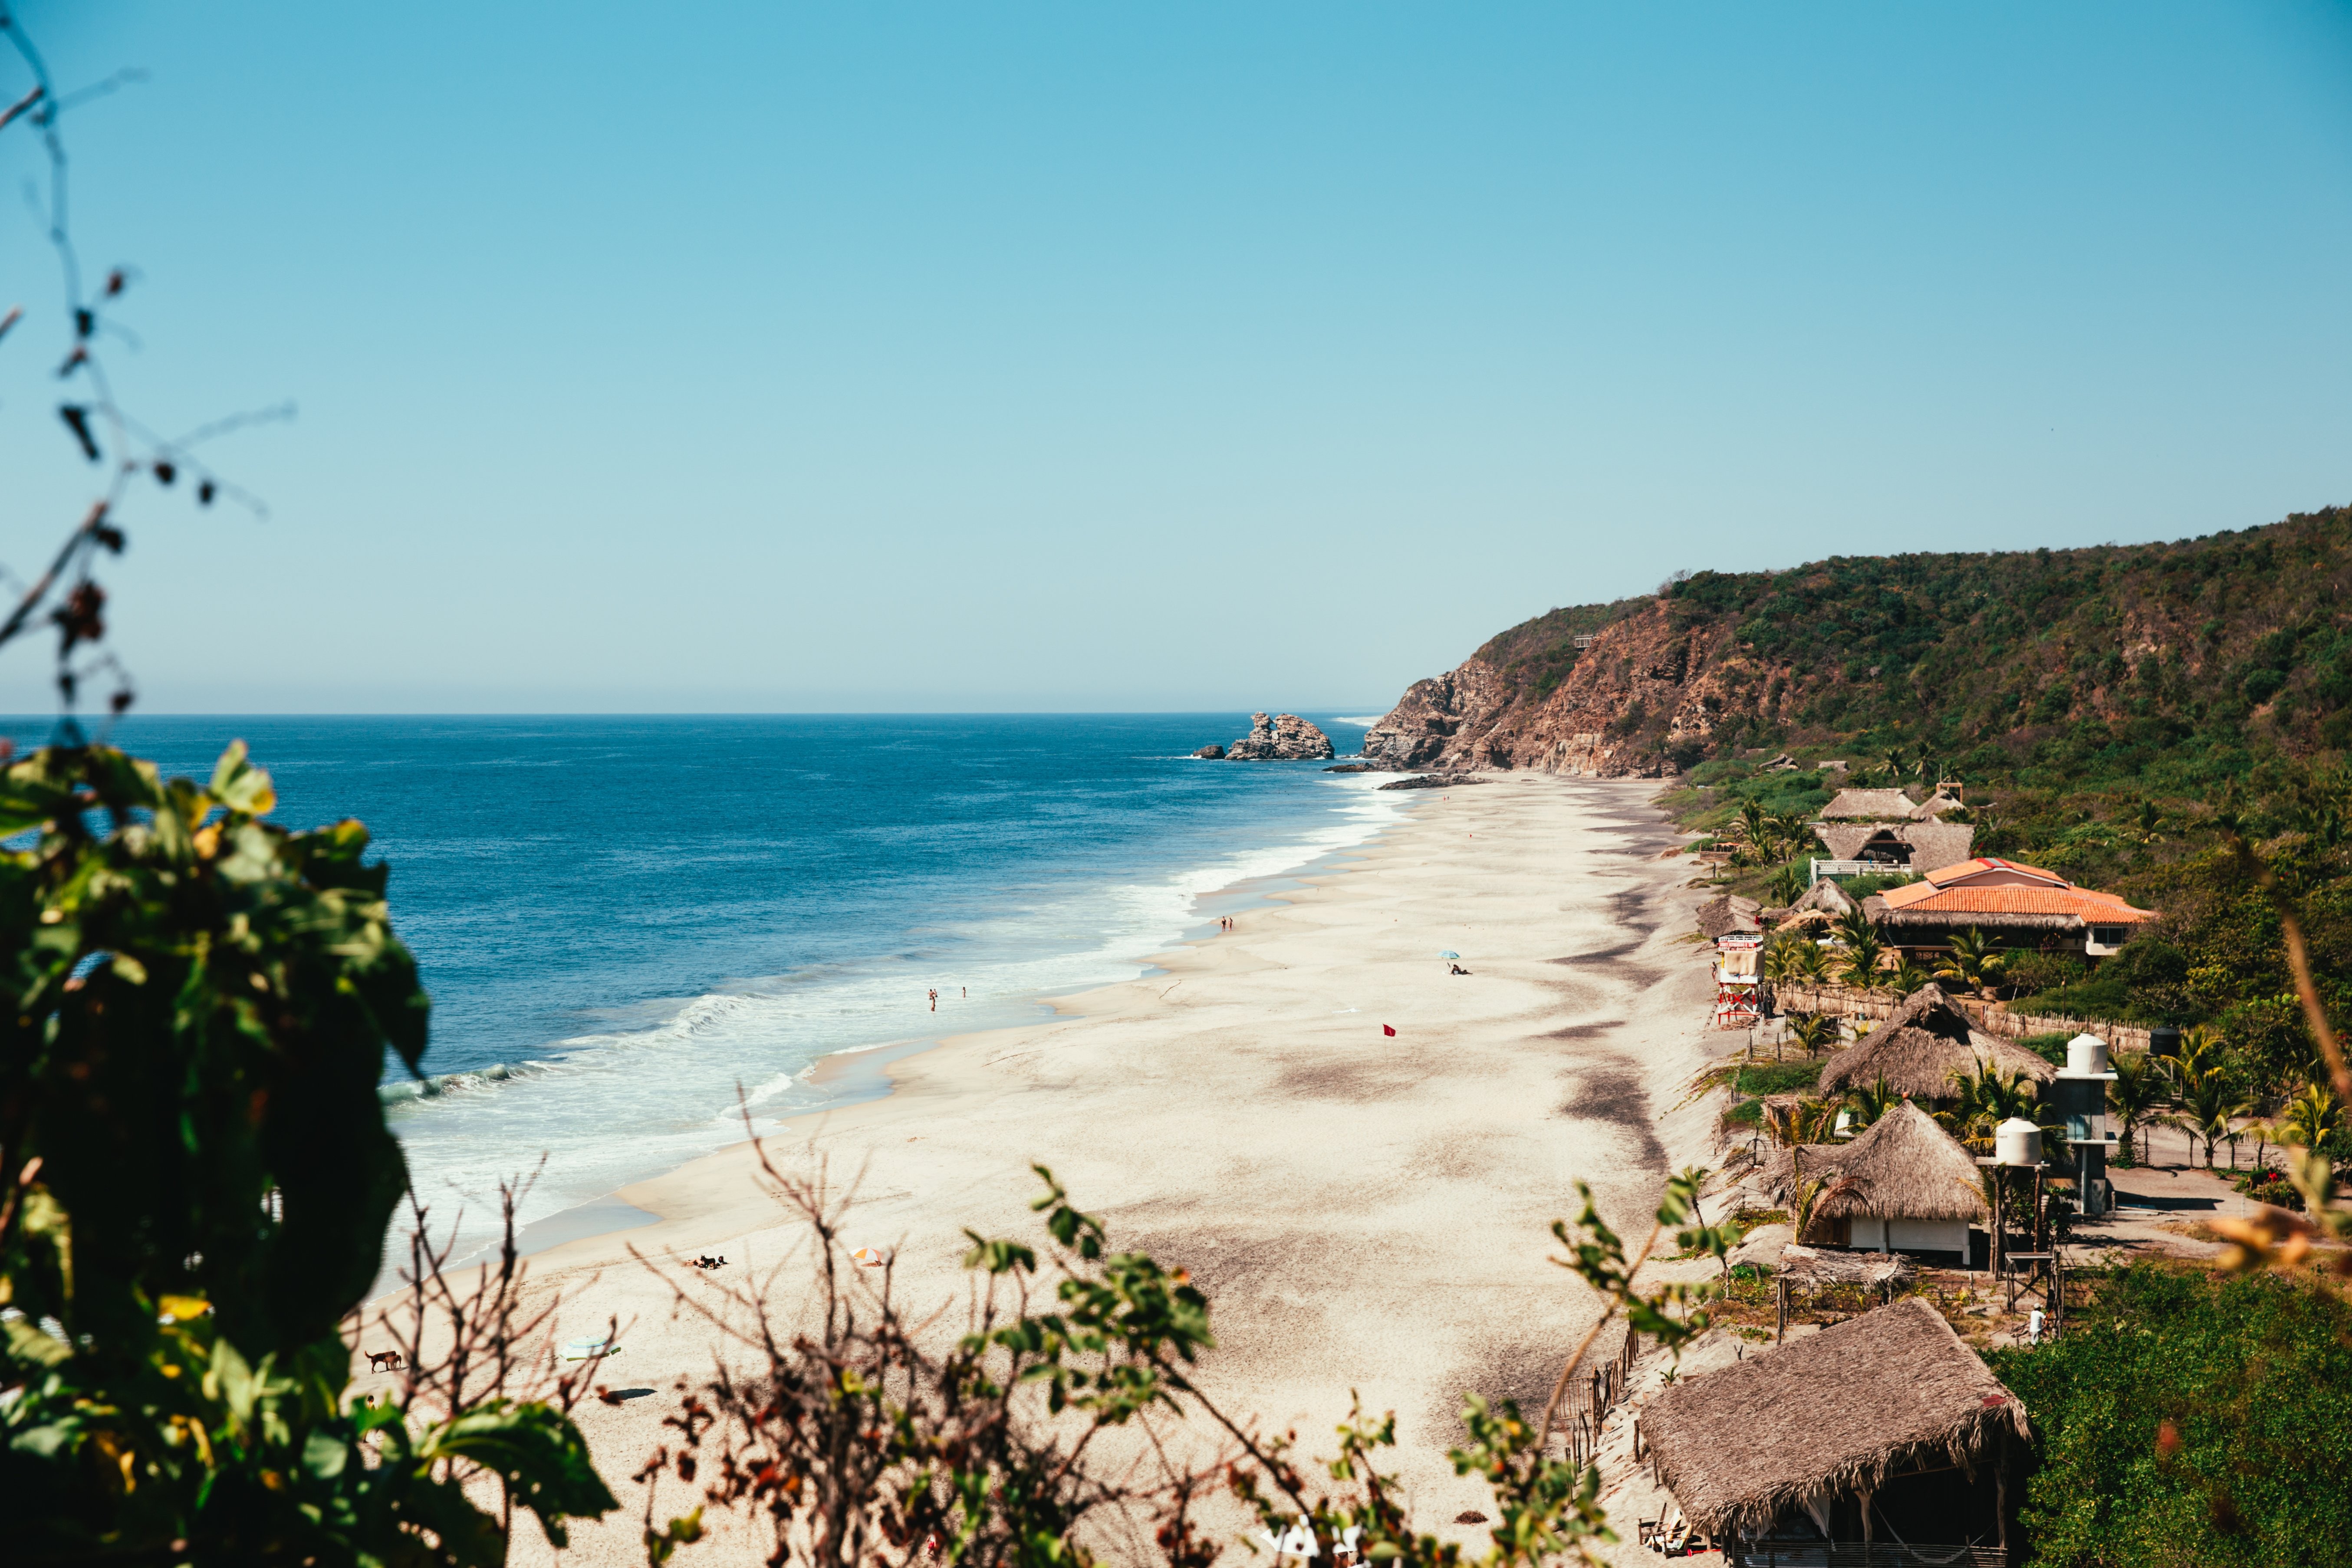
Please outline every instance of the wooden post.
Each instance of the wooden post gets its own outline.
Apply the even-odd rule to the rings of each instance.
[[[1789,1286],[1786,1278],[1781,1278],[1777,1282],[1777,1308],[1775,1339],[1776,1343],[1784,1341],[1789,1304]]]
[[[1874,1494],[1870,1489],[1865,1489],[1859,1491],[1862,1511],[1862,1539],[1865,1549],[1873,1542],[1872,1505]],[[1867,1549],[1864,1556],[1868,1557]]]
[[[2009,1559],[2009,1545],[2007,1534],[2006,1475],[2008,1465],[2007,1446],[2007,1427],[1998,1429],[1996,1450],[1996,1497],[1998,1515],[1997,1529],[1998,1544],[2005,1563]]]

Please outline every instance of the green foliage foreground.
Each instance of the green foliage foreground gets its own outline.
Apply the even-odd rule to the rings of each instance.
[[[490,1394],[442,1406],[343,1405],[350,1355],[338,1325],[370,1287],[407,1174],[376,1092],[387,1048],[414,1069],[425,1047],[428,1005],[410,955],[390,930],[383,866],[362,863],[369,836],[356,821],[297,834],[264,821],[276,795],[236,743],[203,786],[103,746],[47,749],[0,773],[0,835],[33,841],[0,856],[0,1510],[13,1563],[81,1561],[485,1563],[502,1560],[509,1520],[477,1510],[461,1487],[484,1471],[560,1539],[562,1519],[614,1506],[561,1409]]]
[[[2077,1312],[2064,1337],[2042,1348],[1994,1351],[1989,1361],[2032,1415],[2041,1458],[2022,1510],[2035,1565],[2336,1564],[2352,1563],[2352,1306],[2313,1276],[2261,1273],[2219,1281],[2179,1268],[2140,1263],[2103,1282],[2095,1309]]]

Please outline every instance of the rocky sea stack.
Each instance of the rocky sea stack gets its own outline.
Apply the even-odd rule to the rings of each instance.
[[[1231,760],[1328,760],[1336,754],[1332,742],[1318,726],[1293,714],[1268,715],[1263,712],[1253,713],[1251,734],[1234,742],[1224,753]]]

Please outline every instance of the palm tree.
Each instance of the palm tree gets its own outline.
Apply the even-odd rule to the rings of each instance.
[[[2283,1120],[2273,1128],[2273,1136],[2283,1144],[2310,1150],[2321,1150],[2340,1127],[2342,1107],[2329,1089],[2315,1082],[2306,1084],[2302,1092],[2288,1101]]]
[[[2251,1110],[2251,1103],[2230,1086],[2223,1065],[2216,1060],[2176,1072],[2179,1115],[2167,1119],[2168,1123],[2205,1141],[2205,1168],[2211,1169],[2216,1142],[2232,1136],[2231,1120]]]
[[[1806,872],[1793,860],[1781,865],[1767,880],[1766,890],[1777,904],[1782,907],[1792,905],[1804,893]]]
[[[1895,991],[1898,996],[1907,997],[1932,982],[1934,977],[1925,969],[1915,963],[1907,953],[1899,955],[1895,966],[1885,973],[1884,984]]]
[[[1767,1132],[1777,1145],[1788,1148],[1827,1142],[1839,1106],[1832,1100],[1807,1097],[1795,1101],[1766,1105],[1764,1118]]]
[[[1834,1041],[1837,1032],[1836,1020],[1830,1016],[1818,1013],[1794,1015],[1789,1021],[1790,1035],[1806,1047],[1809,1056],[1817,1055],[1822,1047]]]
[[[1802,1152],[1792,1148],[1791,1156],[1790,1211],[1796,1238],[1801,1243],[1810,1232],[1814,1214],[1822,1200],[1851,1192],[1858,1184],[1851,1177],[1806,1179],[1802,1171]]]
[[[1859,989],[1870,989],[1875,984],[1885,949],[1874,931],[1863,921],[1857,931],[1841,933],[1841,977],[1844,983]]]
[[[1786,961],[1786,978],[1803,984],[1818,985],[1829,977],[1830,961],[1827,952],[1815,942],[1808,938],[1790,944]]]
[[[1974,1072],[1955,1072],[1952,1079],[1956,1099],[1951,1106],[1936,1113],[1937,1121],[1969,1147],[1991,1150],[1995,1130],[2004,1121],[2018,1116],[2040,1124],[2038,1102],[2032,1089],[2021,1073],[2003,1073],[1990,1063],[1981,1062]]]
[[[1867,1089],[1855,1089],[1847,1095],[1846,1108],[1851,1113],[1853,1124],[1857,1131],[1872,1125],[1906,1098],[1895,1092],[1883,1077]]]
[[[1883,759],[1888,770],[1890,784],[1898,786],[1911,765],[1906,752],[1898,747],[1890,749],[1884,753]]]
[[[2000,978],[2005,969],[2006,956],[1989,941],[1979,928],[1971,927],[1968,931],[1953,936],[1948,954],[1935,973],[1937,979],[1949,979],[1977,992],[1988,1000],[1991,999]]]
[[[2108,1085],[2107,1099],[2115,1113],[2126,1150],[2132,1150],[2135,1136],[2163,1105],[2170,1089],[2158,1067],[2146,1056],[2116,1055],[2110,1063],[2116,1080]],[[2134,1156],[2144,1161],[2144,1152]]]

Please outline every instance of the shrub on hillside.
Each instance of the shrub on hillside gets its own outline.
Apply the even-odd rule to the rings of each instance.
[[[2223,1281],[2143,1262],[2100,1281],[2090,1307],[2076,1310],[2064,1337],[2041,1347],[1996,1350],[1988,1358],[2000,1379],[2021,1398],[2035,1427],[2040,1465],[2028,1482],[2022,1513],[2033,1564],[2153,1563],[2329,1565],[2352,1563],[2352,1306],[2319,1279],[2262,1274]]]

